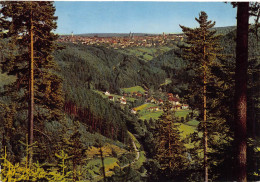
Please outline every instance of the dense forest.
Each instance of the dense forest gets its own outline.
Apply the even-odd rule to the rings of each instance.
[[[57,42],[58,36],[52,32],[57,28],[57,19],[53,2],[22,2],[2,1],[0,6],[0,118],[2,123],[0,127],[0,181],[152,181],[260,181],[260,123],[259,118],[260,86],[259,73],[260,55],[258,22],[246,27],[248,34],[248,53],[244,67],[236,63],[245,56],[239,57],[239,47],[237,43],[243,37],[238,26],[216,28],[214,21],[208,20],[207,12],[201,12],[195,19],[199,26],[195,29],[180,25],[185,39],[173,41],[167,48],[159,46],[139,49],[134,47],[117,49],[102,46],[78,44],[70,42]],[[256,15],[259,19],[259,3],[233,3],[240,11],[245,10],[252,16]],[[246,115],[233,114],[240,113],[238,100],[242,81],[245,81],[246,90],[245,111]],[[170,98],[173,94],[189,105],[189,109],[179,110],[174,108]],[[149,111],[142,109],[149,104],[151,110],[156,105],[149,102],[153,99],[162,100],[159,104],[161,112]],[[240,71],[246,66],[246,79],[238,82]],[[150,54],[149,60],[145,60],[142,55],[152,50],[157,54]],[[126,88],[141,88],[145,91],[125,92]],[[245,116],[246,127],[241,129],[239,121]],[[238,150],[245,147],[247,152]],[[150,117],[143,118],[144,113]],[[245,146],[240,141],[246,141]]]

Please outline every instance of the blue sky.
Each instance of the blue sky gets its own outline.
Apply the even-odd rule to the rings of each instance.
[[[195,17],[198,17],[200,11],[205,11],[208,15],[208,19],[211,20],[216,21],[216,27],[236,25],[236,10],[230,3],[218,2],[160,2],[120,1],[95,1],[97,2],[89,1],[55,1],[56,11],[56,16],[58,16],[58,27],[55,33],[64,34],[70,34],[73,30],[74,34],[89,33],[129,33],[130,31],[136,33],[177,33],[181,32],[179,24],[190,27],[194,27],[199,26],[195,20]]]

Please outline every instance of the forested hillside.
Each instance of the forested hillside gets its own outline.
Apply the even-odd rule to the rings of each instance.
[[[158,83],[163,83],[166,77],[165,73],[159,68],[153,66],[148,63],[133,56],[125,55],[120,53],[115,50],[102,47],[94,47],[90,46],[67,44],[63,44],[65,48],[55,53],[55,58],[59,64],[64,75],[66,74],[66,77],[70,78],[69,80],[65,79],[64,85],[66,90],[68,83],[74,87],[79,86],[83,86],[82,83],[84,84],[84,87],[96,89],[104,91],[109,90],[115,93],[119,93],[120,88],[124,88],[143,84],[149,87],[158,85]]]
[[[108,90],[114,93],[122,94],[122,88],[140,85],[155,89],[161,88],[167,92],[179,93],[181,95],[185,96],[188,88],[189,79],[195,74],[186,70],[188,62],[180,58],[178,47],[157,56],[148,62],[141,60],[134,56],[130,56],[114,50],[101,47],[95,47],[71,44],[59,44],[59,49],[54,54],[55,61],[59,67],[59,74],[63,80],[63,89],[65,96],[64,112],[72,119],[66,119],[68,123],[64,129],[69,126],[73,126],[70,120],[79,120],[82,124],[81,136],[87,146],[95,145],[95,135],[91,134],[96,132],[113,140],[118,140],[126,144],[130,142],[127,132],[129,130],[134,133],[141,142],[145,150],[148,158],[153,155],[152,138],[154,137],[152,125],[154,121],[150,121],[150,126],[139,121],[136,117],[129,113],[130,106],[122,107],[112,103],[100,95],[95,90],[105,91]],[[259,103],[259,73],[257,70],[259,63],[259,49],[256,45],[256,36],[251,32],[249,48],[250,62],[249,67],[251,71],[249,77],[250,82],[249,97],[249,118],[254,120],[255,125],[249,125],[249,135],[258,135],[259,121],[259,108],[256,103]],[[224,60],[228,70],[233,69],[235,46],[235,31],[231,31],[221,38],[221,43],[223,47],[223,53],[228,55],[228,59]],[[46,123],[46,131],[50,137],[56,133],[60,124],[55,122]],[[2,85],[7,84],[13,81],[15,77],[2,74],[1,78],[3,79]],[[152,160],[145,165],[148,170],[152,164]],[[163,85],[166,78],[171,79],[170,83]],[[232,100],[222,98],[227,102],[232,102]],[[231,89],[230,95],[232,95],[232,86],[227,91]],[[48,157],[41,154],[41,158]],[[49,144],[44,138],[44,143]],[[183,44],[178,41],[178,45]],[[229,115],[223,117],[229,118]],[[89,138],[88,142],[85,138]],[[192,99],[190,103],[192,106]],[[82,132],[85,130],[89,132]],[[101,140],[106,141],[106,139]]]
[[[64,87],[66,95],[66,101],[75,104],[75,107],[86,108],[85,114],[81,115],[84,121],[90,110],[94,117],[106,118],[105,123],[112,121],[122,121],[123,124],[115,123],[112,125],[123,127],[125,123],[131,131],[137,134],[138,138],[142,141],[148,156],[152,155],[151,151],[153,147],[149,143],[153,134],[152,130],[145,127],[142,130],[146,132],[141,134],[139,124],[135,118],[131,115],[127,116],[127,108],[124,109],[126,112],[118,111],[123,108],[116,107],[108,101],[103,99],[99,94],[95,93],[92,89],[115,92],[120,94],[120,88],[141,85],[145,85],[149,88],[160,88],[167,92],[178,93],[183,96],[187,96],[188,101],[191,106],[197,107],[194,98],[187,95],[191,78],[194,76],[194,72],[187,70],[188,62],[181,58],[179,48],[175,48],[158,55],[151,60],[147,62],[138,59],[138,55],[134,56],[124,55],[121,50],[119,54],[116,50],[110,50],[106,48],[98,47],[92,47],[81,45],[77,45],[65,44],[66,49],[56,52],[55,56],[61,69],[64,80]],[[220,58],[219,62],[223,65],[223,71],[213,68],[218,80],[224,80],[226,84],[230,84],[225,90],[227,95],[224,97],[219,95],[209,96],[214,100],[217,96],[220,101],[211,112],[215,109],[223,112],[222,115],[214,115],[216,121],[221,118],[229,119],[231,116],[228,111],[232,110],[232,98],[234,86],[232,81],[235,57],[234,58],[235,48],[235,30],[228,28],[227,29],[221,28],[221,31],[226,33],[219,39],[222,47],[222,54],[228,55],[224,59]],[[250,76],[249,74],[250,83],[254,83],[250,89],[249,102],[251,103],[249,109],[249,118],[255,119],[256,126],[249,125],[249,135],[253,133],[257,134],[256,130],[259,128],[259,123],[256,118],[258,118],[259,109],[257,105],[259,96],[257,90],[259,87],[258,73],[256,69],[259,64],[259,59],[253,59],[258,57],[259,51],[256,45],[256,37],[252,32],[250,35],[249,53],[250,61]],[[218,160],[213,156],[217,154],[219,149],[214,147],[213,142],[212,144],[215,151],[210,154],[213,160]],[[146,70],[148,76],[140,77],[141,73],[137,70]],[[172,81],[164,85],[162,84],[167,77]],[[182,48],[183,42],[175,42],[180,47]],[[130,73],[137,77],[127,77]],[[221,89],[214,86],[210,89]],[[129,128],[129,123],[135,124]],[[153,80],[155,76],[158,80]],[[226,161],[227,166],[230,161]],[[217,124],[212,123],[214,127]],[[217,170],[226,170],[225,168]],[[227,148],[232,146],[226,145]],[[70,56],[67,55],[71,51]],[[65,58],[61,59],[61,55]],[[91,121],[87,121],[90,125]],[[127,82],[122,80],[128,80]],[[218,130],[215,132],[221,132]],[[225,146],[227,143],[223,143]],[[95,74],[97,72],[100,74]]]
[[[81,121],[88,124],[89,130],[101,133],[105,136],[122,141],[122,142],[127,141],[127,135],[125,134],[127,130],[126,126],[134,123],[136,119],[128,112],[129,106],[123,109],[116,105],[114,105],[93,90],[108,91],[121,94],[120,88],[129,87],[139,85],[145,85],[150,88],[151,87],[158,88],[158,83],[163,83],[166,77],[164,72],[159,68],[154,67],[143,61],[135,57],[122,54],[114,50],[110,50],[103,47],[94,47],[81,45],[67,44],[62,44],[63,49],[55,52],[55,58],[60,68],[60,73],[63,78],[63,86],[65,94],[65,111],[77,118]]]
[[[200,26],[196,28],[190,28],[180,24],[183,34],[168,40],[170,44],[166,43],[167,35],[159,36],[164,43],[142,46],[119,48],[82,44],[71,41],[58,42],[58,35],[52,32],[57,28],[54,2],[22,2],[2,1],[0,5],[0,116],[1,123],[0,130],[0,181],[81,181],[128,182],[181,181],[237,181],[235,163],[237,156],[237,129],[239,124],[236,120],[235,97],[237,73],[236,65],[237,59],[237,31],[235,26],[214,28],[215,22],[208,20],[207,14],[202,11],[196,19]],[[260,105],[260,46],[255,27],[250,26],[249,32],[247,80],[246,111],[247,126],[245,126],[247,146],[246,176],[251,182],[260,180]],[[141,41],[146,41],[144,36]],[[124,41],[128,41],[126,36]]]

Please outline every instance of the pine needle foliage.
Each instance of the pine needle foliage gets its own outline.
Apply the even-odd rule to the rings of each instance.
[[[13,118],[13,123],[19,123],[15,126],[20,129],[22,135],[27,127],[26,121],[28,118],[28,133],[30,132],[29,139],[30,144],[37,140],[41,149],[48,149],[45,146],[49,144],[49,140],[46,140],[39,132],[33,135],[34,129],[43,130],[45,121],[60,121],[63,117],[62,108],[63,110],[64,98],[62,88],[62,79],[57,72],[58,68],[54,61],[52,54],[56,47],[54,41],[59,37],[52,32],[57,28],[56,21],[58,17],[54,16],[55,11],[54,2],[40,1],[36,2],[30,1],[2,1],[0,4],[1,23],[0,27],[1,33],[1,38],[5,39],[11,50],[2,59],[1,66],[2,71],[9,75],[13,75],[17,78],[14,82],[7,85],[1,94],[8,98],[12,102],[16,104],[15,106],[16,114]],[[32,115],[33,119],[29,119]],[[50,153],[50,151],[46,151],[46,153]]]
[[[207,76],[207,85],[209,85],[211,80],[212,73],[211,72],[211,68],[219,64],[215,59],[224,55],[220,53],[222,49],[220,46],[220,42],[219,42],[221,35],[215,35],[217,30],[210,30],[215,26],[215,22],[208,21],[208,17],[205,12],[201,12],[199,18],[194,19],[199,23],[200,27],[196,28],[191,28],[180,25],[184,34],[185,34],[184,44],[180,45],[181,51],[181,57],[184,59],[189,61],[188,65],[188,69],[193,71],[197,75],[193,77],[189,87],[193,92],[196,91],[196,94],[202,94],[201,86],[203,86],[203,80],[204,72]]]
[[[220,35],[215,35],[217,31],[209,30],[214,27],[215,23],[209,20],[207,14],[202,11],[199,16],[199,18],[194,19],[199,23],[199,27],[194,29],[190,28],[180,25],[186,37],[185,43],[181,48],[181,54],[184,59],[189,61],[189,67],[195,74],[191,83],[189,84],[190,94],[195,99],[198,104],[197,107],[200,110],[201,116],[200,120],[202,120],[201,126],[203,130],[204,170],[205,175],[204,180],[208,182],[208,128],[209,122],[208,107],[207,103],[209,102],[208,96],[209,92],[209,86],[214,85],[216,80],[214,79],[214,75],[212,74],[211,69],[214,66],[218,66],[217,57],[221,56],[220,52],[221,48],[219,43]]]
[[[74,122],[74,126],[71,129],[68,137],[66,136],[65,135],[62,139],[62,144],[64,148],[64,149],[70,156],[69,163],[70,161],[72,167],[73,181],[75,181],[82,177],[82,167],[86,162],[87,156],[86,152],[88,148],[85,146],[81,140],[81,134],[79,130],[80,123],[78,122]]]
[[[14,55],[11,55],[2,62],[2,67],[3,71],[11,75],[15,75],[17,78],[15,82],[7,88],[5,93],[8,95],[14,94],[20,91],[22,93],[17,101],[20,101],[20,109],[25,109],[27,104],[26,103],[28,89],[30,50],[29,52],[30,39],[30,35],[29,35],[31,23],[33,24],[34,40],[34,55],[35,59],[34,64],[35,68],[34,72],[35,86],[35,101],[37,114],[35,114],[36,120],[40,121],[45,120],[56,120],[62,118],[61,110],[63,106],[62,79],[56,72],[58,68],[53,59],[52,53],[55,49],[56,46],[54,41],[59,37],[52,32],[57,28],[56,23],[57,17],[54,16],[55,10],[53,2],[38,2],[6,1],[1,3],[1,7],[0,12],[3,16],[3,23],[2,28],[6,31],[5,35],[8,39],[10,43],[18,49],[18,53]],[[28,21],[32,17],[32,22]]]
[[[187,164],[186,150],[183,141],[181,140],[180,133],[178,129],[178,124],[175,122],[176,120],[174,116],[174,112],[172,111],[171,110],[171,106],[169,102],[163,107],[164,112],[157,122],[156,124],[155,133],[154,138],[155,136],[156,144],[156,157],[155,157],[159,163],[161,167],[160,168],[162,175],[166,176],[166,178],[169,178],[174,176],[178,176],[180,172],[186,168]]]

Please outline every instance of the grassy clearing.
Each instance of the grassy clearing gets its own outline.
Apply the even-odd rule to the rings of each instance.
[[[113,173],[113,171],[114,167],[119,166],[118,163],[119,162],[117,158],[113,157],[111,157],[112,153],[112,150],[119,156],[123,154],[128,152],[128,151],[119,147],[118,146],[106,143],[102,148],[103,155],[104,157],[104,161],[106,176],[111,176]],[[97,176],[94,181],[98,181],[104,177],[100,176],[101,173],[100,172],[102,168],[102,161],[100,157],[100,148],[96,147],[92,147],[87,150],[87,155],[90,160],[88,162],[86,167],[88,168],[88,174],[89,172],[91,176]]]
[[[192,120],[191,120],[184,124],[196,127],[199,123],[199,121],[198,121],[194,119]]]
[[[196,131],[196,127],[187,125],[182,123],[179,123],[179,129],[181,133],[182,131],[181,136],[184,138],[188,136],[188,135]]]
[[[196,127],[195,126],[191,126],[181,123],[179,123],[179,131],[181,132],[180,134],[182,139],[184,139],[189,135],[195,132],[196,131]],[[193,143],[189,143],[184,145],[186,146],[184,147],[190,148],[194,148],[194,144]]]
[[[156,104],[146,103],[144,104],[139,106],[135,108],[138,112],[140,109],[140,113],[142,113],[146,111],[149,107],[153,107],[158,106]]]
[[[154,119],[158,119],[161,115],[164,112],[162,111],[155,111],[151,112],[147,109],[150,107],[156,107],[159,105],[148,103],[146,103],[142,105],[135,108],[138,112],[139,110],[138,114],[139,112],[139,119],[143,120],[147,119],[145,120],[149,120],[150,118]]]
[[[140,151],[140,155],[138,160],[134,163],[134,168],[139,169],[143,164],[146,160],[145,153],[144,151]]]
[[[106,143],[102,148],[103,155],[106,157],[110,156],[112,155],[112,151],[113,151],[119,156],[127,152],[128,151],[115,145],[110,144]],[[92,159],[93,158],[96,156],[100,156],[100,148],[94,147],[93,146],[91,147],[86,151],[88,158]]]
[[[184,117],[185,120],[185,117],[192,111],[190,110],[178,110],[175,112],[175,116],[180,118],[183,117]]]
[[[97,175],[99,175],[102,167],[102,161],[99,157],[99,159],[93,159],[88,162],[87,167],[89,169],[88,171],[92,176]],[[115,166],[119,166],[117,162],[118,162],[118,159],[116,158],[109,157],[104,159],[105,172],[106,172],[113,169]]]
[[[122,88],[122,91],[126,93],[139,92],[142,94],[144,94],[145,90],[140,86],[136,86],[134,87],[126,88]]]
[[[149,112],[146,114],[142,115],[139,119],[144,120],[149,120],[151,118],[156,120],[157,119],[162,115],[163,111],[158,111],[154,112]]]
[[[105,157],[104,160],[105,170],[106,176],[111,176],[114,174],[113,170],[116,166],[120,167],[118,164],[118,159],[113,157],[106,157],[106,155],[109,155],[112,149],[110,148],[115,148],[113,149],[118,151],[116,151],[118,155],[128,152],[128,151],[125,150],[113,145],[106,144],[102,149],[103,153]],[[99,181],[103,179],[103,177],[101,174],[102,166],[102,162],[100,158],[95,158],[97,159],[93,159],[89,160],[87,165],[88,171],[93,178],[95,179],[89,180],[86,181]],[[140,155],[139,159],[135,162],[133,163],[133,167],[137,169],[139,169],[142,165],[142,163],[146,160],[144,151],[140,151]],[[128,133],[134,142],[138,151],[140,150],[141,145],[132,133],[128,132]],[[99,148],[93,147],[92,147],[88,154],[91,154],[91,152],[93,157],[96,154],[100,155],[100,153]]]
[[[113,158],[112,158],[108,157],[110,158],[105,158],[104,163],[105,167],[105,171],[108,171],[112,169],[116,166],[120,166],[117,164],[118,160],[119,159]]]

